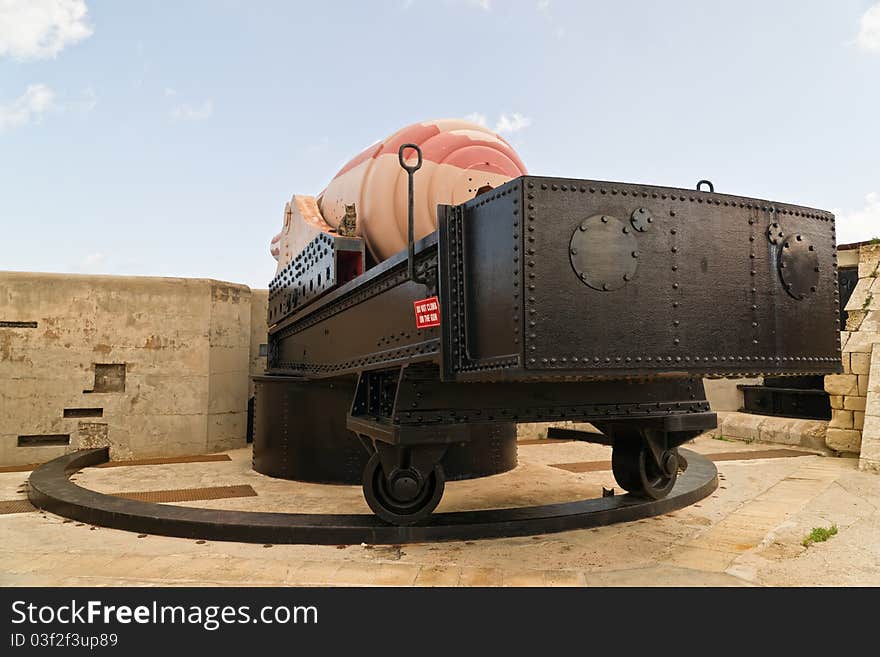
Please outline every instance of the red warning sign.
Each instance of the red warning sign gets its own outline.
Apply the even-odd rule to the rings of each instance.
[[[434,296],[414,302],[414,307],[417,329],[432,327],[440,325],[440,313],[438,297]]]

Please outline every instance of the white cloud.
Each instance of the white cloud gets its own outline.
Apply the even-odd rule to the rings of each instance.
[[[880,193],[872,192],[865,196],[865,206],[860,209],[846,212],[838,209],[832,210],[836,216],[836,231],[838,244],[842,244],[869,240],[880,236]]]
[[[206,120],[213,115],[213,101],[209,99],[197,104],[191,103],[184,103],[173,108],[170,113],[171,117],[175,120],[196,121]]]
[[[467,120],[478,124],[483,126],[487,126],[487,119],[485,115],[477,112],[472,112],[474,113],[469,114],[464,117]]]
[[[518,113],[514,112],[509,115],[503,112],[494,126],[494,131],[501,134],[509,134],[517,132],[531,125],[531,119]],[[489,127],[489,122],[486,115],[478,112],[474,112],[463,117],[467,120],[476,123],[485,127]]]
[[[93,28],[87,21],[87,8],[84,0],[0,0],[0,57],[7,55],[19,60],[53,58],[66,47],[89,37],[94,32]]]
[[[72,99],[59,99],[51,88],[43,83],[29,85],[23,94],[14,100],[4,103],[0,102],[0,133],[33,123],[39,123],[48,113],[59,114],[66,113],[84,115],[93,110],[97,103],[97,95],[92,87],[85,88],[80,96]]]
[[[866,52],[880,53],[880,2],[869,8],[862,16],[859,23],[859,31],[856,39],[856,43],[859,48]]]
[[[538,0],[536,7],[537,12],[540,14],[549,26],[554,37],[558,39],[563,39],[566,33],[565,27],[556,20],[552,13],[550,5],[550,0]]]
[[[531,119],[515,112],[509,116],[506,114],[502,114],[495,126],[495,131],[499,133],[506,133],[508,134],[517,132],[527,127],[531,124]]]
[[[53,107],[55,96],[53,90],[44,84],[33,84],[28,86],[24,94],[11,102],[0,104],[0,133],[18,127],[39,121],[43,115]]]

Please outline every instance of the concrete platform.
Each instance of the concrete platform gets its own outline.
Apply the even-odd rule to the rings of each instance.
[[[688,447],[716,457],[722,483],[715,494],[692,507],[664,516],[621,525],[535,537],[375,547],[356,545],[324,546],[269,545],[211,542],[143,535],[84,525],[33,510],[0,514],[0,586],[233,585],[418,585],[482,586],[707,585],[880,585],[880,478],[857,470],[857,460],[820,456],[797,450],[782,450],[702,436]],[[250,470],[250,450],[233,450],[228,461],[92,468],[74,477],[79,485],[109,493],[138,493],[250,486],[257,495],[177,502],[172,503],[224,509],[367,513],[359,487],[330,487],[271,479]],[[549,441],[520,445],[520,466],[512,472],[482,480],[450,483],[439,511],[492,508],[565,501],[600,495],[602,488],[616,485],[608,466],[610,448],[574,442]],[[0,473],[0,501],[23,501],[27,472]],[[836,524],[840,533],[828,541],[805,548],[800,543],[813,527]]]

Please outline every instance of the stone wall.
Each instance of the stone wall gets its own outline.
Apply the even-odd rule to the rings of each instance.
[[[760,385],[763,381],[762,377],[756,378],[707,378],[703,380],[706,396],[712,410],[716,412],[736,412],[744,407],[743,393],[739,385]]]
[[[249,354],[250,358],[248,384],[248,398],[254,397],[254,386],[252,378],[254,374],[263,374],[267,366],[268,328],[267,320],[268,316],[268,289],[251,289],[251,340]]]
[[[839,452],[860,454],[860,467],[880,471],[880,244],[862,244],[858,249],[859,280],[845,309],[849,313],[845,329],[841,334],[843,374],[826,376],[825,387],[830,396],[832,416],[826,436],[827,447]]]
[[[78,448],[109,445],[113,459],[196,454],[245,445],[250,374],[265,369],[265,359],[259,356],[259,345],[265,343],[265,291],[252,291],[246,286],[200,279],[101,276],[0,272],[0,465],[38,463]]]

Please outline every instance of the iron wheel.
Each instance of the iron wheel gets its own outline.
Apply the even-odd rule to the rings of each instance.
[[[640,437],[627,436],[615,439],[612,455],[612,469],[617,483],[631,494],[641,497],[658,500],[667,496],[671,491],[676,481],[679,467],[679,457],[676,449],[668,450],[663,454],[664,467],[658,466],[649,448]]]
[[[414,470],[407,468],[396,470],[389,475],[384,472],[378,453],[373,453],[364,470],[363,487],[364,496],[369,506],[378,517],[391,524],[400,525],[411,525],[426,519],[438,505],[445,488],[445,476],[441,464],[435,465],[430,475],[425,480]]]

